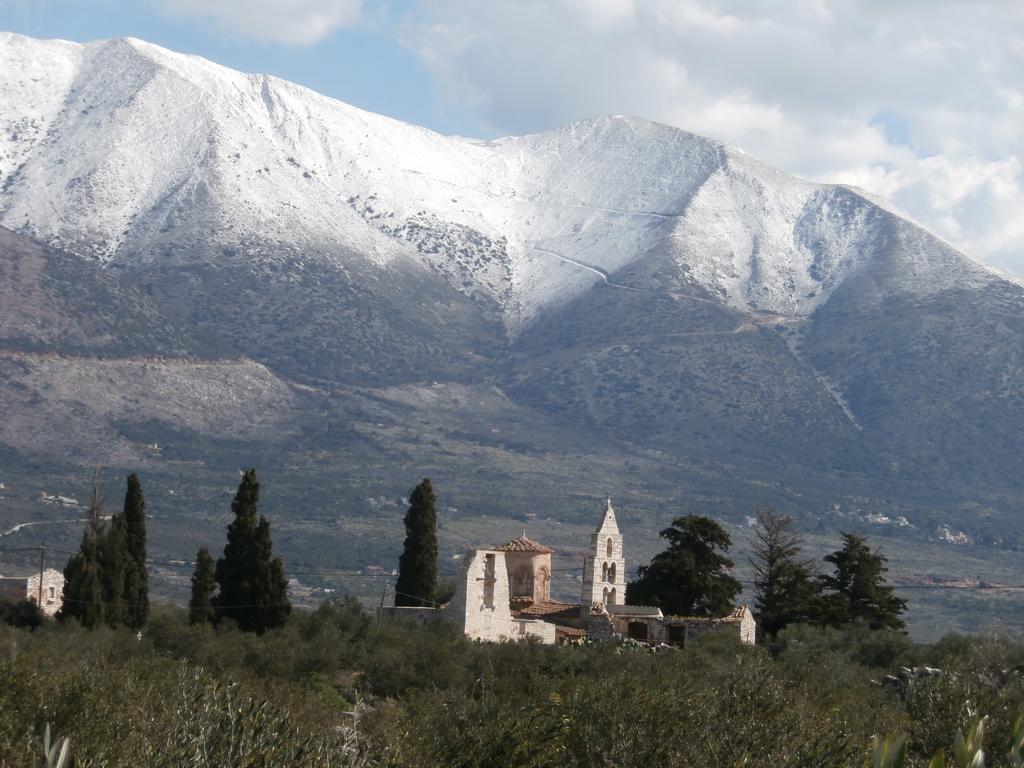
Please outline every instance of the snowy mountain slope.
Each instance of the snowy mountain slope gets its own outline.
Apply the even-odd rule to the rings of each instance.
[[[740,515],[758,500],[732,489],[739,478],[788,478],[795,488],[862,497],[864,487],[898,504],[959,498],[1014,513],[1024,461],[1016,447],[1024,424],[1024,291],[1020,283],[985,268],[858,190],[797,180],[723,144],[641,119],[604,116],[541,134],[484,141],[446,137],[344,105],[278,79],[240,73],[131,39],[77,45],[5,35],[0,39],[0,217],[0,274],[0,341],[40,359],[6,359],[0,391],[14,416],[0,443],[29,455],[58,451],[64,422],[101,437],[88,450],[117,445],[119,456],[142,456],[138,446],[171,439],[187,459],[233,466],[239,456],[353,478],[419,475],[422,462],[452,476],[531,488],[528,506],[557,512],[530,472],[570,472],[555,485],[571,495],[604,478],[590,463],[600,447],[602,468],[651,452],[659,460],[620,466],[636,487],[679,489],[685,482],[664,467],[707,466],[706,497]],[[221,411],[243,419],[252,407],[255,430],[236,440]],[[162,375],[188,396],[174,401],[153,379]],[[40,248],[30,235],[75,254]]]
[[[457,291],[495,303],[513,333],[546,310],[564,305],[651,251],[669,249],[693,283],[737,308],[804,317],[822,304],[840,283],[886,244],[877,220],[892,216],[853,191],[801,182],[717,142],[646,121],[618,116],[584,121],[544,134],[485,142],[448,137],[359,110],[276,78],[241,73],[129,38],[78,45],[0,35],[0,180],[0,224],[110,265],[126,268],[157,262],[163,266],[213,259],[224,249],[258,262],[314,263],[343,271],[355,258],[384,271],[409,260],[442,276]]]

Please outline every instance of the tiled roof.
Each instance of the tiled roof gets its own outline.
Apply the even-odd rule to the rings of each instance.
[[[728,623],[736,623],[741,622],[749,611],[748,606],[741,606],[733,609],[729,614],[724,617],[701,617],[670,615],[664,617],[665,623],[673,623],[673,622],[698,624],[703,623],[715,624]]]
[[[534,603],[529,606],[517,611],[517,614],[521,616],[544,617],[571,611],[579,611],[580,604],[569,604],[556,601],[543,601]]]
[[[622,605],[607,605],[606,609],[609,614],[625,616],[656,616],[660,617],[662,614],[660,608],[652,606]]]
[[[494,548],[496,551],[509,552],[529,552],[543,554],[552,554],[554,550],[530,539],[524,535]]]

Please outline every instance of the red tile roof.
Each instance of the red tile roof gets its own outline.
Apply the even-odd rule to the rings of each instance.
[[[702,623],[709,624],[734,623],[742,622],[746,613],[749,609],[745,606],[741,606],[736,608],[729,614],[724,617],[701,617],[670,615],[664,617],[665,623],[691,623],[698,624]]]
[[[580,604],[570,604],[553,601],[543,601],[534,603],[522,609],[517,611],[517,615],[532,617],[544,617],[566,612],[575,611],[579,611]]]
[[[494,548],[496,551],[509,552],[529,552],[543,554],[552,554],[554,550],[530,539],[524,535]]]

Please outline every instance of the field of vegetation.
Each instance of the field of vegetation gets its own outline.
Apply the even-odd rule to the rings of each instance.
[[[1024,749],[1024,730],[1017,729],[1017,753],[1011,756],[1014,722],[1024,711],[1024,646],[1019,639],[994,634],[978,637],[951,635],[932,645],[915,645],[898,632],[788,627],[771,646],[746,647],[714,635],[683,649],[651,649],[628,643],[562,647],[472,643],[445,626],[378,625],[356,600],[323,603],[316,611],[294,610],[284,626],[259,634],[241,632],[231,623],[189,625],[186,610],[156,605],[143,632],[47,622],[35,630],[0,627],[0,766],[43,766],[43,736],[49,725],[54,752],[68,739],[68,765],[80,766],[644,766],[923,766],[944,751],[953,765],[1019,766]],[[958,754],[954,744],[958,732],[966,734]],[[985,748],[985,763],[976,762],[978,747]],[[983,745],[974,725],[984,722]]]

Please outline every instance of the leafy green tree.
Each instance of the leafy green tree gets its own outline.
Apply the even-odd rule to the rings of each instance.
[[[195,624],[213,622],[215,615],[213,599],[216,588],[216,563],[205,546],[198,550],[194,572],[191,581],[191,595],[189,605],[189,624]]]
[[[735,563],[726,555],[732,542],[727,533],[711,518],[691,514],[674,520],[671,526],[659,534],[670,543],[667,548],[653,558],[650,564],[639,569],[638,578],[627,586],[626,603],[637,605],[657,605],[667,614],[701,616],[723,616],[733,608],[735,596],[741,591],[741,585],[729,572]]]
[[[399,574],[396,585],[395,606],[428,606],[434,603],[438,587],[437,566],[438,547],[436,529],[437,524],[436,499],[430,479],[425,479],[410,493],[410,504],[404,519],[406,535],[402,554],[399,561]]]
[[[817,618],[821,588],[813,569],[813,561],[801,558],[802,538],[791,531],[792,519],[779,514],[771,507],[755,508],[758,524],[751,547],[753,555],[750,559],[754,574],[755,613],[758,619],[759,629],[768,637],[773,637],[788,624],[812,622]]]
[[[887,571],[886,558],[872,550],[863,536],[844,532],[842,548],[825,557],[825,561],[833,565],[834,574],[821,577],[822,584],[827,591],[823,621],[837,626],[847,623],[862,622],[874,630],[883,629],[903,630],[905,625],[900,616],[906,609],[906,601],[896,596],[893,587],[884,582]]]
[[[136,473],[132,473],[127,479],[123,516],[125,543],[127,557],[124,575],[124,624],[133,629],[139,629],[146,624],[149,613],[147,554],[147,545],[145,515],[146,505],[140,480]]]
[[[229,524],[224,556],[217,561],[215,574],[220,594],[213,600],[218,621],[230,617],[245,631],[260,633],[285,624],[291,608],[287,592],[287,581],[282,560],[273,557],[269,521],[258,512],[260,486],[253,468],[244,473],[232,505],[235,519]]]

